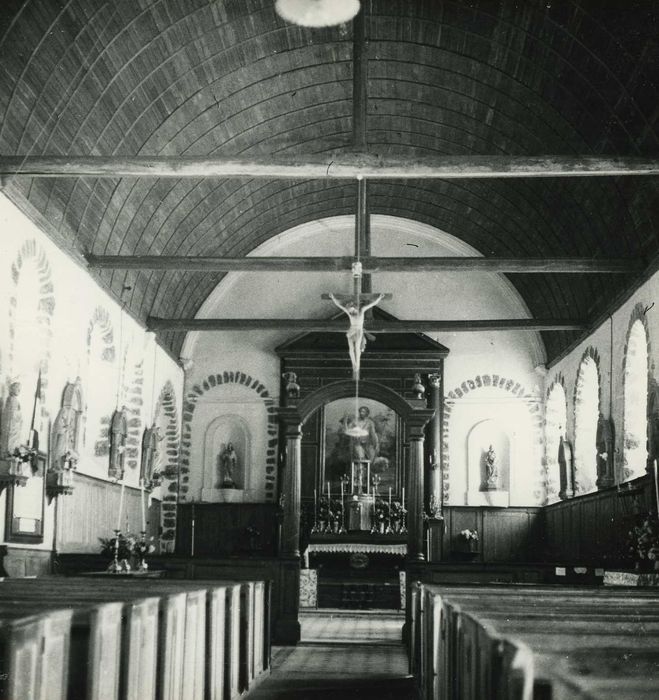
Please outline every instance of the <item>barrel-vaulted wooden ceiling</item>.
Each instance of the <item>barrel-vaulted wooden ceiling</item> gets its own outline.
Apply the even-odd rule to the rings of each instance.
[[[353,150],[353,23],[313,30],[285,23],[274,11],[274,0],[3,0],[0,9],[0,155],[200,155],[249,156],[334,154]],[[597,155],[657,157],[659,150],[659,13],[655,1],[613,0],[367,0],[363,2],[365,43],[354,42],[368,57],[364,84],[365,138],[369,151],[382,156],[410,157],[448,155]],[[356,184],[345,180],[94,178],[14,179],[5,184],[8,195],[27,211],[44,217],[50,233],[81,254],[244,256],[261,243],[291,227],[323,217],[355,213],[357,198]],[[576,256],[644,258],[649,265],[658,251],[658,201],[655,177],[379,180],[368,183],[369,211],[417,220],[456,235],[487,256],[549,257]],[[172,270],[100,270],[96,273],[136,317],[192,318],[223,274]],[[514,274],[510,277],[536,318],[595,318],[618,293],[633,282],[631,275]],[[568,331],[544,335],[549,358],[554,357],[574,339]],[[164,332],[163,342],[177,355],[184,336]]]

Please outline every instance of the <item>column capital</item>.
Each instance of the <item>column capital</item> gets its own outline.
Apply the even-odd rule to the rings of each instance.
[[[406,428],[406,440],[424,440],[424,430],[425,426],[431,419],[436,412],[432,409],[417,409],[407,417],[405,422]]]

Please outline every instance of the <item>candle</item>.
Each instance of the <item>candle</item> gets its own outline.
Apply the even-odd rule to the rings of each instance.
[[[140,478],[140,493],[141,507],[142,527],[142,531],[146,533],[146,524],[145,501],[144,480]]]
[[[404,507],[405,503],[405,489],[406,488],[402,487],[402,504]]]
[[[655,491],[656,502],[657,512],[658,517],[659,515],[659,472],[658,467],[657,460],[654,460],[654,469]]]
[[[328,479],[327,484],[327,497],[329,500],[330,496],[330,482]]]
[[[389,489],[388,496],[389,506],[391,507],[392,494],[392,490],[390,486]]]
[[[125,488],[125,476],[126,475],[122,476],[120,496],[116,530],[119,531],[121,530],[121,521],[124,502]]]
[[[341,479],[340,482],[340,494],[341,500],[343,503],[344,495],[344,488],[343,479]]]

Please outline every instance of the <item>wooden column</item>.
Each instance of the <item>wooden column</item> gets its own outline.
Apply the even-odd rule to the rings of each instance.
[[[286,441],[285,463],[280,490],[280,501],[283,507],[283,516],[280,555],[286,557],[299,557],[299,533],[301,502],[301,440],[302,434],[301,425],[302,421],[296,407],[280,407],[279,416],[283,429],[283,436]]]
[[[434,411],[425,409],[419,409],[409,416],[406,422],[406,440],[409,446],[408,451],[407,477],[408,543],[408,561],[425,561],[423,542],[424,486],[424,428],[427,422],[432,418]]]
[[[428,488],[428,513],[433,517],[441,514],[443,502],[442,486],[441,433],[441,373],[434,373],[427,376],[431,388],[429,405],[434,411],[429,432],[429,449],[431,457]]]

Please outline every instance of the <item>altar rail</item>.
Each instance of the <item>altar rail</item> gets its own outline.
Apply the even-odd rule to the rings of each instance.
[[[631,700],[655,699],[659,680],[659,593],[649,590],[630,589],[621,591],[601,588],[571,588],[560,586],[505,586],[441,587],[414,584],[411,595],[413,610],[411,621],[410,648],[411,669],[423,699],[454,700],[532,700],[565,700],[577,698]]]
[[[223,581],[169,582],[138,577],[108,575],[96,577],[47,577],[40,579],[6,579],[0,582],[0,696],[5,700],[81,700],[234,700],[255,687],[270,669],[269,615],[269,586],[262,581],[238,582]]]

